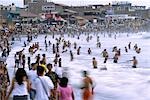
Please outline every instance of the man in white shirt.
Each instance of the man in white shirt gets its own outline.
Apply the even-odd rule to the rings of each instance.
[[[34,83],[35,79],[38,77],[36,69],[37,65],[36,63],[32,63],[31,65],[32,69],[27,73],[29,79],[31,83],[30,99],[33,100],[34,100],[35,96],[36,90]]]
[[[49,100],[51,93],[50,93],[53,88],[54,90],[54,86],[50,78],[46,76],[44,76],[44,68],[42,66],[38,66],[37,69],[37,73],[38,77],[36,78],[34,82],[36,90],[36,93],[35,100]]]

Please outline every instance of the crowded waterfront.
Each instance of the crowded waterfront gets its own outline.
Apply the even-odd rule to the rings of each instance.
[[[45,1],[30,2],[28,7],[28,12],[22,11],[18,12],[8,12],[15,8],[13,4],[8,7],[13,7],[6,13],[10,15],[8,19],[2,12],[7,9],[1,9],[0,18],[0,55],[1,53],[0,62],[0,100],[149,100],[150,98],[149,92],[150,92],[149,86],[150,78],[150,60],[149,56],[150,44],[150,19],[142,13],[143,17],[135,16],[128,14],[112,14],[112,10],[115,10],[116,5],[125,5],[131,9],[128,10],[134,10],[132,8],[143,9],[141,10],[149,11],[143,6],[131,6],[131,4],[127,2],[116,3],[103,6],[99,5],[96,5],[84,7],[84,9],[92,9],[91,11],[77,12],[77,9],[82,9],[82,7],[69,7],[64,5],[49,3]],[[35,5],[40,3],[44,5],[46,3],[50,5],[51,10],[58,7],[63,6],[64,12],[59,14],[53,11],[51,13],[47,12],[41,15],[30,13],[29,11],[33,11],[32,7],[30,8],[33,2]],[[102,11],[100,15],[94,10],[100,7],[106,8],[106,12]],[[49,6],[42,6],[43,13]],[[82,13],[89,16],[75,16],[78,15],[82,15]],[[12,17],[19,16],[17,19],[9,18]],[[35,11],[35,13],[39,13],[40,9]]]

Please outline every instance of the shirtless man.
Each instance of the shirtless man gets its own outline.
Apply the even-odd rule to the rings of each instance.
[[[117,51],[117,55],[120,56],[121,56],[121,51],[120,47]]]
[[[83,71],[83,75],[84,77],[83,82],[83,86],[80,88],[84,90],[83,91],[82,100],[92,100],[92,97],[94,88],[92,79],[89,77],[87,71]]]
[[[114,55],[113,60],[114,58],[113,63],[118,63],[118,55],[116,53],[115,56]]]
[[[133,62],[132,68],[137,68],[138,61],[137,60],[135,56],[134,55],[132,60],[129,60]]]
[[[92,60],[93,68],[97,68],[97,62],[94,56],[93,58],[93,62]]]
[[[108,53],[106,49],[104,49],[101,54],[103,54],[101,55],[105,58],[107,55],[108,57]]]

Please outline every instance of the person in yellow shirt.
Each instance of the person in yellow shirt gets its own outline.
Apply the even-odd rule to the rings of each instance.
[[[47,67],[42,60],[41,62],[40,60],[40,67],[41,65],[44,69],[46,74],[48,72],[48,68]]]

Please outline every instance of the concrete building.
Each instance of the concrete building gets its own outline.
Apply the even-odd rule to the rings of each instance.
[[[131,9],[132,4],[128,2],[123,1],[121,2],[113,2],[112,4],[112,8],[115,14],[128,14],[130,7]]]
[[[78,16],[101,16],[102,12],[107,10],[109,7],[110,6],[102,5],[90,5],[88,6],[73,6],[68,9],[70,9],[74,11],[78,12]]]
[[[146,6],[131,6],[131,8],[129,8],[129,11],[133,11],[140,10],[145,10],[146,8]]]
[[[146,9],[146,6],[131,6],[133,5],[129,2],[123,2],[125,1],[121,2],[114,2],[112,3],[112,7],[114,14],[126,14],[130,16],[134,16],[145,19],[149,18],[148,11],[148,9]]]
[[[38,15],[42,13],[51,13],[55,12],[56,13],[60,13],[64,11],[63,6],[58,4],[56,4],[52,2],[47,2],[44,0],[37,0],[37,2],[32,2],[28,3],[28,11],[29,11],[33,13],[38,14]]]
[[[23,2],[25,6],[28,6],[29,3],[37,2],[42,1],[47,2],[47,0],[24,0]]]
[[[55,16],[58,15],[65,19],[66,20],[70,23],[75,23],[77,24],[76,20],[83,20],[83,19],[87,20],[82,22],[86,22],[88,20],[90,22],[99,22],[104,19],[106,15],[118,15],[125,14],[129,16],[134,16],[136,17],[145,19],[150,18],[150,11],[148,8],[147,10],[145,6],[131,6],[133,5],[129,2],[121,1],[123,2],[113,2],[111,5],[110,3],[107,5],[97,5],[79,6],[69,6],[58,4],[56,4],[52,2],[48,2],[45,0],[31,0],[28,4],[28,9],[27,11],[34,13],[38,15],[39,15],[50,18],[55,15]]]

